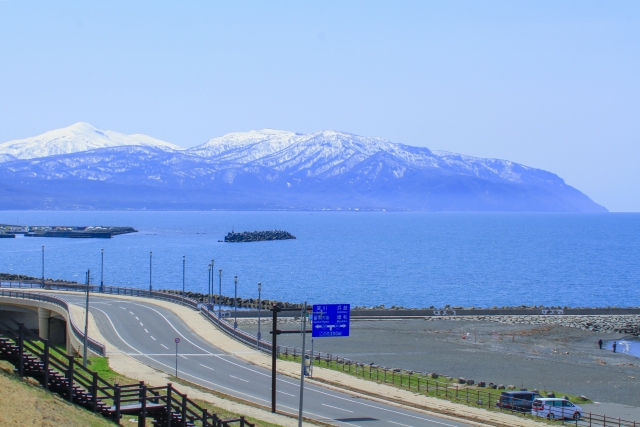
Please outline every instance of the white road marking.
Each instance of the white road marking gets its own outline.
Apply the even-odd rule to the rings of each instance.
[[[148,333],[150,332],[145,328],[145,332]]]
[[[202,364],[198,364],[201,366],[207,369],[214,371],[214,368],[212,368]]]
[[[160,345],[166,349],[168,349],[168,347],[163,344]]]
[[[398,425],[406,427],[414,427],[406,424],[404,424],[400,423],[388,420],[387,422]]]
[[[154,340],[157,340],[152,336],[150,337]]]
[[[349,399],[318,390],[314,387],[309,389],[318,393],[354,403],[364,406],[381,410],[387,412],[425,421],[429,423],[441,425],[449,427],[456,427],[455,425],[424,418],[420,416],[401,412],[370,404],[359,401],[353,401]],[[270,377],[270,375],[257,371],[227,360],[219,356],[209,352],[196,345],[183,335],[169,322],[167,318],[155,309],[139,304],[133,304],[150,309],[154,311],[164,318],[174,330],[195,346],[211,355],[218,357],[219,359],[264,376]],[[110,318],[104,311],[97,309],[96,310],[103,312],[110,322],[112,327],[118,336],[126,345],[130,347],[140,355],[144,354],[128,343],[121,337]],[[247,393],[233,390],[234,393],[250,397],[258,401],[269,403],[269,401]],[[214,386],[222,388],[220,385],[184,372],[183,374]],[[152,360],[160,365],[172,370],[175,368],[148,357]],[[309,415],[325,419],[325,417],[305,411]],[[279,406],[296,411],[296,408],[290,408],[284,405]],[[291,382],[280,379],[278,380],[291,384],[296,384]],[[169,348],[161,344],[165,349]],[[353,424],[349,423],[349,425],[356,426]]]
[[[189,359],[183,355],[178,355],[181,357],[185,359]]]
[[[121,307],[121,305],[119,308],[126,310],[126,308],[125,307]]]
[[[136,315],[136,320],[140,320],[139,319]]]
[[[345,409],[329,405],[325,404],[322,404],[322,406],[330,407],[331,408],[341,410],[347,412],[352,413],[354,412],[346,409]]]
[[[175,356],[175,353],[126,353],[127,355],[134,356]],[[184,354],[178,354],[181,356],[187,356],[191,357],[200,356],[216,356],[213,354],[194,354],[186,353]],[[169,349],[167,347],[162,344],[161,345],[167,349]]]
[[[250,381],[242,379],[238,377],[232,375],[228,375],[231,377],[241,381],[249,383],[248,382]]]
[[[167,322],[174,330],[177,333],[188,342],[190,343],[199,349],[207,353],[211,354],[212,353],[208,351],[199,346],[190,340],[184,335],[180,332],[177,329],[164,315],[157,310],[156,309],[140,304],[134,303],[132,304],[137,305],[151,310],[155,312],[165,319]],[[189,332],[193,333],[193,330]]]
[[[130,311],[131,314],[134,315],[134,313]]]
[[[144,326],[142,322],[139,323],[141,324],[139,325]]]
[[[280,390],[277,390],[278,393],[280,393],[290,396],[295,397],[295,395],[293,394],[287,393]]]

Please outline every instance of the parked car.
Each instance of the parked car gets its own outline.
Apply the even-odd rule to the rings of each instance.
[[[583,410],[578,406],[565,399],[557,398],[536,398],[532,404],[532,414],[534,415],[551,419],[564,419],[568,418],[578,420],[582,417]]]
[[[496,406],[502,409],[524,412],[528,412],[532,410],[532,404],[535,399],[541,397],[536,391],[505,391],[501,393],[498,401],[496,402]]]

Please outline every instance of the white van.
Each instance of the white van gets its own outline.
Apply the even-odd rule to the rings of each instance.
[[[553,419],[569,419],[579,420],[582,416],[583,409],[565,399],[557,398],[536,398],[532,404],[532,415]]]

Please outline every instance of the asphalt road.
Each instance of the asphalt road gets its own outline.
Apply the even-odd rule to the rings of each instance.
[[[266,406],[271,406],[271,371],[247,363],[203,340],[180,319],[168,309],[145,303],[143,299],[136,301],[92,296],[90,308],[99,329],[106,339],[120,350],[148,365],[170,374],[175,374],[176,364],[176,349],[175,338],[180,338],[178,349],[178,377],[201,386]],[[313,384],[305,383],[304,404],[305,417],[338,426],[417,426],[464,427],[471,425],[426,415],[420,412],[408,410],[335,391]],[[278,378],[277,409],[298,415],[299,381],[279,374]],[[75,305],[84,306],[84,296],[55,294],[56,297],[62,298]]]

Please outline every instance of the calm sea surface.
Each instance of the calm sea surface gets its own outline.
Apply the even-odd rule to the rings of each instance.
[[[104,239],[30,238],[0,239],[0,271],[37,276],[41,275],[41,246],[45,244],[45,276],[82,281],[86,270],[91,269],[95,284],[100,280],[100,249],[105,253],[104,284],[140,287],[149,286],[149,252],[153,251],[153,288],[182,288],[182,256],[186,255],[186,286],[188,290],[206,291],[208,283],[208,263],[215,258],[217,293],[218,269],[223,269],[223,295],[233,295],[233,276],[238,275],[238,295],[246,298],[257,297],[257,282],[263,283],[263,298],[312,303],[347,303],[370,306],[440,307],[446,304],[482,307],[509,305],[614,306],[640,306],[640,214],[490,214],[468,213],[226,212],[25,212],[2,211],[0,223],[17,223],[36,225],[123,225],[136,227],[140,233]],[[298,240],[252,243],[217,243],[233,227],[236,231],[282,229],[296,235]]]

